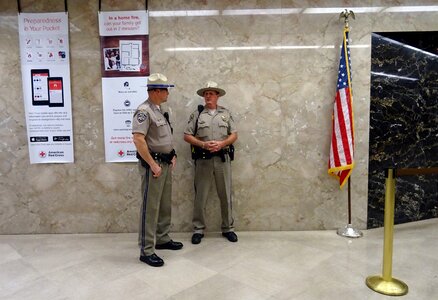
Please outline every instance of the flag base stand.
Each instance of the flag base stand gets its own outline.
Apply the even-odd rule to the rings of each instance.
[[[368,287],[376,292],[386,295],[393,296],[402,296],[408,294],[408,287],[405,283],[400,280],[393,278],[386,280],[381,276],[375,275],[377,276],[369,276],[366,280],[366,284]]]
[[[344,237],[354,238],[358,238],[363,236],[363,234],[360,230],[356,229],[351,225],[353,224],[347,224],[344,228],[340,228],[337,230],[337,234]]]

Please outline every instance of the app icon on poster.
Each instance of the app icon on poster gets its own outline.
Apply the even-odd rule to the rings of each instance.
[[[54,46],[54,42],[52,38],[47,38],[47,42],[46,40],[47,44],[47,47],[53,47]]]
[[[31,72],[32,97],[32,105],[48,105],[49,103],[48,87],[49,69],[32,69]]]
[[[32,39],[27,37],[26,36],[25,41],[26,48],[31,48],[32,46]]]
[[[62,77],[49,77],[48,80],[49,101],[49,107],[64,107],[64,103],[63,82]]]

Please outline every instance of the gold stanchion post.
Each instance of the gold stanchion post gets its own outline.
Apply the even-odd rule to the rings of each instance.
[[[401,296],[408,293],[408,286],[403,282],[392,277],[392,264],[393,244],[394,222],[395,194],[395,186],[394,169],[387,169],[387,176],[385,184],[385,199],[384,222],[384,241],[383,264],[383,275],[370,276],[366,278],[366,285],[371,289],[379,293],[392,296]]]

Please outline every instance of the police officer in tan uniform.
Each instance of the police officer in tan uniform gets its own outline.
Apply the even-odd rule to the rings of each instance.
[[[217,105],[219,98],[227,93],[222,89],[218,87],[217,83],[209,81],[204,88],[198,89],[197,94],[204,98],[205,105],[191,114],[188,124],[184,132],[184,140],[192,145],[192,156],[195,160],[195,195],[193,219],[194,233],[191,240],[193,244],[199,244],[204,236],[205,222],[205,205],[213,180],[215,180],[218,196],[220,200],[220,204],[222,220],[221,228],[223,236],[231,242],[237,242],[238,238],[234,231],[234,222],[232,209],[231,188],[231,160],[234,154],[232,145],[237,139],[237,133],[231,113],[224,107]]]
[[[168,88],[174,86],[167,83],[167,79],[163,74],[155,73],[148,76],[148,99],[138,107],[133,117],[133,140],[136,147],[139,160],[139,168],[141,176],[142,203],[141,207],[139,233],[140,261],[155,267],[163,266],[164,262],[160,257],[155,254],[155,249],[180,250],[184,244],[172,240],[169,236],[171,221],[172,171],[176,164],[176,156],[173,146],[171,127],[169,121],[160,109],[162,103],[166,102],[169,94]]]

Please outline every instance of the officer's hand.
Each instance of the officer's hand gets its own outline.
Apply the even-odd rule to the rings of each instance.
[[[219,150],[221,150],[217,148],[217,142],[215,141],[208,141],[206,144],[206,149],[210,151],[211,152],[215,152]]]
[[[215,152],[220,151],[223,147],[224,143],[221,141],[211,141],[210,148],[208,149],[212,152]]]
[[[157,178],[158,177],[161,175],[162,170],[160,165],[155,163],[152,167],[151,165],[152,174],[153,172],[153,177]]]
[[[216,141],[217,151],[218,151],[225,147],[226,146],[224,141]]]
[[[208,141],[204,143],[204,149],[209,150],[207,151],[213,152],[212,150],[214,146],[214,141]]]
[[[172,167],[172,171],[175,169],[176,165],[176,156],[174,156],[171,161]]]

